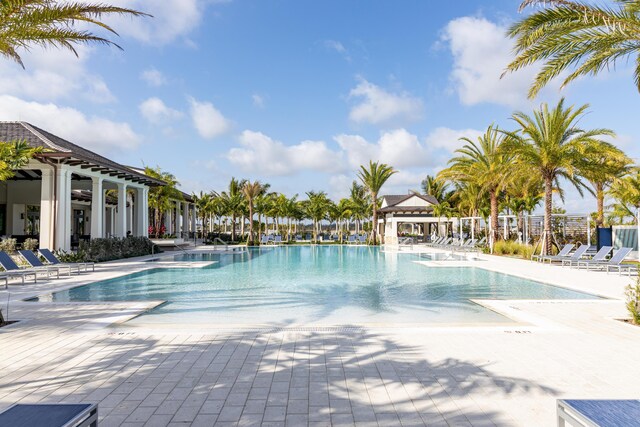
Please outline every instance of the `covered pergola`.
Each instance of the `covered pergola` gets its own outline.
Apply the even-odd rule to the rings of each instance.
[[[433,206],[439,203],[433,196],[412,193],[407,195],[386,195],[382,197],[382,203],[379,212],[381,216],[378,226],[382,228],[381,235],[383,236],[385,245],[397,245],[399,242],[398,232],[402,224],[411,224],[413,229],[418,229],[418,234],[423,236],[424,241],[428,241],[428,236],[434,233],[439,234],[444,234],[445,223],[455,223],[456,220],[433,216]]]

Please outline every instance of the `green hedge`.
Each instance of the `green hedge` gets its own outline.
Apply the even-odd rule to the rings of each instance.
[[[101,238],[93,239],[89,242],[82,242],[76,254],[66,253],[60,253],[59,255],[62,261],[69,262],[88,261],[101,262],[147,255],[160,252],[156,246],[154,250],[154,244],[146,237],[128,237],[124,238]]]

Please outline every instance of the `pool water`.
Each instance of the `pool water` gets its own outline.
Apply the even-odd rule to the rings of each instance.
[[[95,283],[41,297],[40,300],[67,301],[127,301],[166,300],[164,304],[128,322],[132,324],[237,325],[270,325],[277,326],[319,324],[343,325],[370,324],[382,325],[401,324],[461,324],[514,323],[510,319],[474,303],[468,299],[593,299],[598,297],[474,267],[442,267],[432,268],[416,263],[421,258],[408,254],[385,253],[374,247],[333,246],[288,246],[252,249],[238,254],[177,255],[175,261],[213,260],[218,262],[205,268],[153,269],[115,279]]]

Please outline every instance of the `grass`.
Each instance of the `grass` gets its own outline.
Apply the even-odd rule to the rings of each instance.
[[[532,255],[534,250],[533,246],[516,242],[514,241],[508,240],[506,241],[499,241],[495,243],[494,248],[494,254],[498,255],[511,256],[520,258],[525,259],[530,259]]]

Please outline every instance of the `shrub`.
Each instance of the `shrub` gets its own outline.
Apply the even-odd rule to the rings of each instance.
[[[509,240],[505,241],[497,241],[494,245],[494,254],[501,255],[512,256],[516,256],[525,259],[530,259],[533,253],[533,247],[530,245],[518,243],[514,241]]]
[[[15,238],[4,238],[0,243],[0,250],[4,251],[8,253],[12,253],[16,251],[17,242]]]
[[[57,253],[62,262],[81,262],[86,261],[101,262],[133,257],[147,255],[160,252],[157,247],[146,237],[136,237],[130,236],[125,238],[101,238],[93,239],[89,242],[81,242],[79,249],[76,253],[68,253],[61,250]]]
[[[627,286],[625,294],[627,298],[626,306],[628,311],[632,318],[632,323],[636,325],[640,325],[640,276],[633,287],[632,285]]]
[[[27,238],[22,245],[25,250],[35,251],[37,248],[38,250],[39,242],[37,239],[32,238]]]

